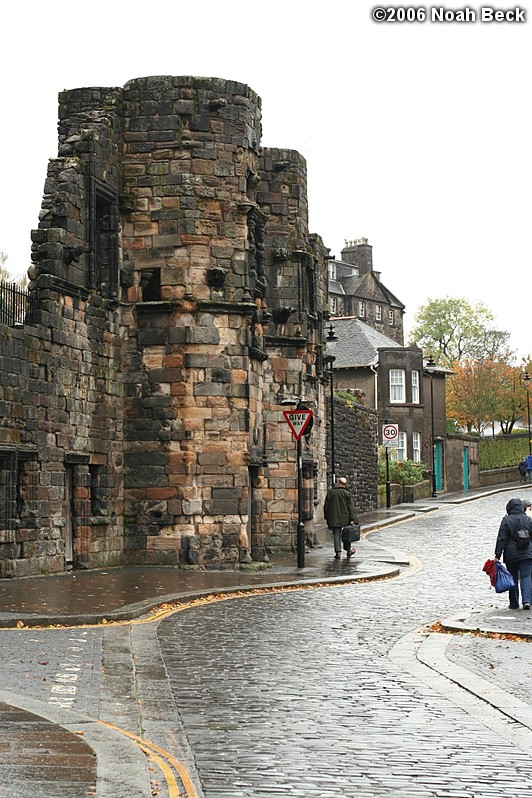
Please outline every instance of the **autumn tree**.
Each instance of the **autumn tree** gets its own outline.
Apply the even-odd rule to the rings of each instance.
[[[494,371],[494,380],[493,389],[497,402],[497,413],[494,420],[498,421],[503,434],[510,434],[516,422],[520,419],[527,419],[527,395],[525,385],[522,378],[524,371],[522,367],[515,367],[503,362],[493,363]]]
[[[494,315],[481,303],[472,304],[463,298],[446,297],[442,299],[429,299],[427,303],[420,308],[415,318],[415,324],[410,336],[411,344],[416,343],[426,352],[431,354],[436,362],[441,365],[450,366],[467,358],[477,361],[509,360],[512,355],[508,345],[510,337],[508,332],[496,330],[493,326]]]
[[[480,434],[497,417],[499,406],[494,386],[496,382],[496,364],[492,361],[481,362],[476,360],[463,358],[460,362],[453,364],[454,375],[449,378],[447,385],[447,414],[450,418],[454,418],[459,426],[464,427],[468,433],[476,432]]]
[[[447,382],[447,416],[455,420],[458,425],[466,428],[468,432],[480,432],[493,422],[497,421],[503,434],[510,434],[517,420],[527,420],[527,394],[522,375],[527,368],[527,364],[517,367],[501,361],[476,361],[469,359],[454,365],[454,374]]]

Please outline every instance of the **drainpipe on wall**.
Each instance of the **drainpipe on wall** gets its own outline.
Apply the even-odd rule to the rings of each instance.
[[[378,386],[378,378],[377,371],[375,367],[370,365],[370,370],[373,372],[374,376],[374,406],[377,411],[377,417],[378,415],[378,392],[377,394]]]

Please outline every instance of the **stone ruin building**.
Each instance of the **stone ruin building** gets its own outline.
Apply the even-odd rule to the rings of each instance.
[[[299,152],[261,147],[261,100],[247,85],[218,79],[162,76],[131,80],[122,88],[80,88],[59,94],[58,156],[49,162],[38,226],[32,233],[32,264],[25,317],[0,316],[0,577],[57,572],[67,568],[135,564],[233,567],[248,560],[267,563],[269,553],[294,547],[297,522],[296,445],[282,414],[282,398],[303,397],[314,410],[314,427],[302,445],[303,517],[310,538],[315,504],[321,503],[326,483],[325,442],[325,399],[328,382],[324,361],[328,251],[319,237],[308,233],[306,164]]]

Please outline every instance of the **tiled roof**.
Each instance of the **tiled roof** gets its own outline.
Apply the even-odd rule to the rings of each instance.
[[[387,297],[390,302],[390,304],[404,310],[405,306],[391,291],[381,284],[384,293]]]
[[[353,276],[342,278],[341,283],[344,289],[346,294],[351,295],[356,295],[362,286],[365,282],[365,275],[361,276]]]
[[[337,294],[346,295],[343,286],[337,281],[329,280],[328,285],[328,290],[330,294]]]
[[[334,330],[338,339],[334,353],[335,359],[333,368],[343,368],[369,366],[378,365],[378,348],[404,348],[400,344],[374,329],[355,317],[332,318]]]

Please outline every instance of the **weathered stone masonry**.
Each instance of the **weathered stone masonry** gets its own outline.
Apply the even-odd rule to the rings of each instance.
[[[83,88],[60,94],[58,157],[50,161],[38,229],[34,230],[30,290],[33,308],[22,327],[0,327],[2,374],[0,444],[2,527],[0,573],[14,575],[63,569],[70,562],[88,567],[121,563],[231,564],[250,558],[266,560],[268,552],[293,546],[297,519],[295,445],[281,414],[280,400],[295,395],[313,403],[315,426],[303,445],[304,513],[310,539],[314,506],[323,496],[326,480],[323,359],[323,325],[327,304],[327,250],[318,236],[309,236],[305,160],[293,150],[260,149],[260,100],[246,85],[215,79],[164,76],[130,81],[124,88]]]
[[[66,563],[95,566],[121,563],[124,550],[121,485],[122,455],[121,386],[116,365],[119,361],[118,327],[113,314],[102,310],[100,302],[93,306],[85,300],[56,292],[51,288],[41,288],[40,309],[35,315],[35,323],[1,330],[0,370],[0,409],[2,415],[0,429],[0,515],[0,573],[3,577],[64,570]]]
[[[377,486],[378,482],[376,448],[378,437],[378,417],[374,410],[358,403],[354,397],[352,401],[334,397],[334,410],[335,428],[340,432],[335,437],[335,459],[337,473],[347,477],[349,486],[353,493],[358,512],[367,512],[375,509],[377,505]],[[327,419],[330,420],[330,397],[327,399]],[[330,446],[330,436],[327,441],[329,455],[328,459],[331,463]]]

